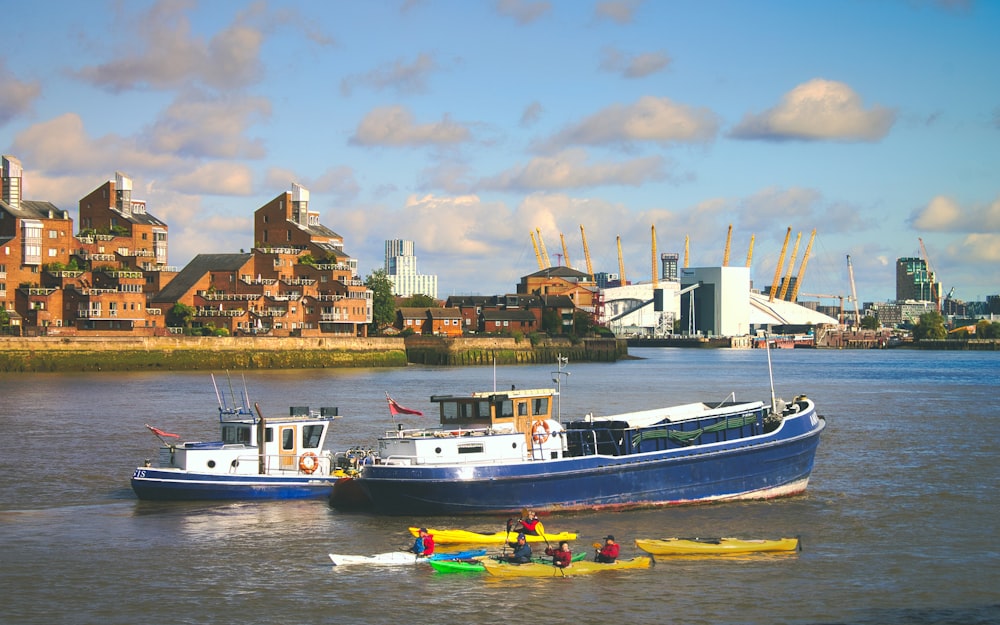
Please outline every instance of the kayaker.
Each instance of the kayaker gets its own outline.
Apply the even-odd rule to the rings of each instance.
[[[410,551],[419,556],[431,556],[434,552],[434,544],[433,535],[429,534],[428,530],[423,527],[419,529],[418,534]]]
[[[604,538],[605,542],[604,546],[596,550],[595,557],[595,562],[604,563],[614,563],[619,555],[620,547],[615,541],[614,536],[609,534]]]
[[[529,511],[524,519],[519,519],[517,529],[522,533],[529,535],[540,535],[540,522],[535,511]]]
[[[557,550],[556,549],[549,547],[545,549],[545,554],[553,557],[552,565],[562,568],[570,566],[572,559],[572,554],[567,541],[561,541]]]
[[[511,555],[502,557],[502,561],[517,564],[523,564],[531,561],[532,553],[530,545],[528,545],[525,534],[520,533],[517,538],[516,542],[509,544],[513,551]]]

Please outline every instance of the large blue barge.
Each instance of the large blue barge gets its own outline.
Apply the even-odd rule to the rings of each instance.
[[[817,414],[814,402],[802,395],[792,401],[702,402],[608,416],[588,416],[565,424],[552,418],[553,388],[431,397],[441,407],[439,428],[390,431],[378,439],[377,455],[361,466],[359,475],[337,482],[330,503],[339,508],[366,506],[379,513],[393,515],[438,515],[504,513],[525,507],[548,510],[619,509],[746,499],[767,499],[801,493],[806,489],[825,420]]]

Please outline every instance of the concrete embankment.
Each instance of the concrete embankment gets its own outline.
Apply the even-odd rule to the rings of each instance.
[[[179,337],[0,337],[0,372],[36,372],[259,369],[378,367],[394,367],[414,363],[440,365],[515,364],[553,362],[559,353],[575,361],[613,361],[627,356],[627,345],[614,340],[591,340],[576,342],[553,340],[534,346],[527,340],[517,341],[512,338],[445,339],[436,337],[336,338],[210,337]]]

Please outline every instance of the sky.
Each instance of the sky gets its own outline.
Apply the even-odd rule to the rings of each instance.
[[[1000,2],[968,0],[758,1],[607,0],[209,1],[40,1],[3,3],[4,44],[0,51],[0,151],[22,161],[25,199],[52,202],[78,219],[78,201],[121,171],[133,179],[133,196],[169,226],[169,263],[181,268],[198,253],[235,253],[253,246],[253,212],[297,183],[310,191],[310,208],[343,239],[363,278],[383,266],[385,240],[414,240],[419,273],[438,275],[439,296],[514,293],[520,278],[539,269],[530,234],[538,231],[552,264],[586,270],[581,225],[594,270],[619,273],[618,240],[628,281],[651,281],[654,227],[656,251],[684,254],[687,239],[690,267],[722,265],[730,226],[730,266],[744,266],[753,239],[751,278],[756,288],[768,288],[778,271],[797,276],[813,229],[816,233],[798,296],[830,305],[850,294],[849,257],[860,302],[894,300],[896,258],[923,257],[920,241],[945,293],[969,302],[1000,292]],[[777,268],[790,227],[785,266]]]

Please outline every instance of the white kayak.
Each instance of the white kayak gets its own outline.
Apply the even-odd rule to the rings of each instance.
[[[334,565],[339,566],[363,564],[372,565],[407,565],[436,560],[445,560],[466,559],[485,555],[486,549],[474,549],[465,551],[436,553],[428,557],[418,556],[411,552],[405,551],[397,551],[375,554],[370,556],[335,554],[328,554]]]

